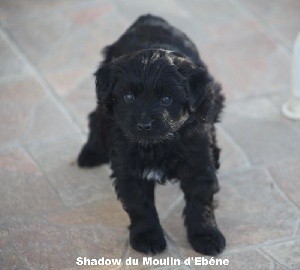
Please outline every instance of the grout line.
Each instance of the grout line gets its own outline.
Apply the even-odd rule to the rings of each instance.
[[[288,85],[287,85],[274,89],[276,90],[270,90],[266,92],[254,94],[251,94],[237,98],[232,99],[228,99],[226,102],[224,112],[226,112],[227,103],[230,107],[230,105],[235,104],[240,102],[244,102],[260,98],[270,98],[271,96],[280,94],[290,88]]]
[[[10,226],[8,224],[7,226],[8,230],[11,242],[12,242],[14,249],[17,253],[18,255],[18,259],[19,257],[20,261],[24,263],[28,269],[33,270],[33,269],[27,260],[21,253],[17,247],[16,243],[12,235]]]
[[[293,234],[293,236],[297,237],[298,235],[297,234],[299,230],[300,226],[300,219],[298,219],[296,223],[296,228]]]
[[[161,221],[163,221],[172,211],[184,198],[183,192],[171,205],[167,210],[161,217]]]
[[[178,246],[175,242],[170,234],[165,231],[164,232],[164,233],[168,243],[171,247],[174,254],[183,262],[183,261],[187,258],[183,256],[183,253],[182,255]],[[192,265],[186,265],[184,266],[188,269],[192,269]],[[171,250],[170,251],[172,254]]]
[[[283,266],[285,265],[283,265],[276,260],[276,258],[274,258],[269,254],[262,249],[261,248],[257,250],[258,254],[259,252],[260,254],[271,262],[273,263],[272,268],[272,270],[276,269],[275,268],[275,264],[279,264],[281,266],[285,269],[287,269]]]
[[[224,255],[234,254],[246,251],[254,250],[257,249],[272,246],[278,244],[284,243],[289,241],[293,241],[297,239],[300,239],[300,236],[287,236],[289,237],[285,237],[274,239],[268,240],[262,243],[249,245],[244,247],[238,247],[224,252]]]
[[[277,183],[276,179],[274,178],[272,174],[268,168],[265,168],[265,172],[267,173],[274,185],[274,186],[277,190],[289,203],[294,209],[295,211],[296,209],[296,212],[300,213],[300,209],[299,208],[289,196],[283,191],[282,190]],[[296,225],[297,227],[297,224]],[[297,231],[297,228],[296,229]]]
[[[128,233],[128,237],[125,243],[124,252],[123,250],[121,257],[123,262],[124,261],[127,259],[130,252],[131,247],[130,246],[129,239],[129,235]]]
[[[22,148],[25,152],[35,164],[38,167],[46,181],[52,189],[56,195],[59,199],[60,202],[63,207],[67,207],[67,206],[62,199],[61,196],[58,191],[52,183],[49,178],[47,174],[40,165],[39,163],[26,147],[22,146],[21,146]]]
[[[250,168],[252,164],[251,163],[249,158],[243,150],[241,146],[237,143],[236,142],[232,137],[222,125],[222,124],[219,125],[217,125],[217,133],[219,129],[220,130],[223,136],[232,144],[236,147],[238,152],[243,156],[243,160],[244,159],[246,164],[242,167],[245,168]],[[218,140],[218,135],[217,138]]]
[[[29,70],[45,90],[49,97],[53,100],[55,104],[58,108],[63,114],[73,125],[77,130],[83,139],[84,137],[85,139],[85,135],[83,130],[78,126],[76,121],[66,109],[63,103],[59,97],[56,94],[54,90],[43,76],[41,73],[29,59],[25,53],[22,50],[16,43],[12,36],[3,28],[2,24],[0,27],[0,35],[6,40],[13,50],[19,57],[22,60]]]

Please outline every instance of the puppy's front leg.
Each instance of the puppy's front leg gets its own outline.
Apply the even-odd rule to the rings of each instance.
[[[161,225],[160,225],[156,209],[154,205],[154,183],[135,177],[117,178],[115,184],[115,188],[119,199],[121,200],[124,210],[128,213],[131,223],[129,227],[130,233],[130,243],[133,249],[141,252],[154,254],[162,252],[166,247],[166,243]]]
[[[206,255],[215,255],[221,252],[225,247],[225,238],[217,227],[214,215],[213,204],[213,195],[218,189],[218,182],[213,167],[208,166],[205,168],[191,168],[183,174],[184,176],[181,180],[181,187],[184,192],[186,201],[186,205],[183,213],[185,218],[185,224],[186,226],[188,239],[195,251],[199,252]]]

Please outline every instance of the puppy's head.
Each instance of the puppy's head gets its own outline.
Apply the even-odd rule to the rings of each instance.
[[[118,125],[122,130],[125,136],[132,141],[139,143],[157,143],[167,139],[173,138],[176,133],[184,124],[191,114],[195,113],[205,97],[207,91],[207,87],[210,83],[212,79],[209,75],[204,65],[200,67],[195,66],[192,62],[180,54],[174,52],[156,49],[142,50],[138,52],[120,57],[107,64],[102,65],[95,73],[96,81],[96,90],[99,103],[104,103]]]

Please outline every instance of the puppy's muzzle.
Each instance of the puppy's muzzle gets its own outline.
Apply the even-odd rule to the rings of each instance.
[[[147,119],[145,119],[138,122],[137,126],[138,130],[143,131],[148,131],[152,129],[152,123],[155,121],[149,118]]]

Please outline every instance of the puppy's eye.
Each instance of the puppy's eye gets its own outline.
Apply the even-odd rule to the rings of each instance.
[[[131,93],[128,93],[124,95],[124,99],[126,103],[132,103],[133,102],[135,98],[134,94],[130,92]]]
[[[172,98],[171,98],[167,96],[161,98],[161,103],[163,106],[167,106],[171,104],[172,102]]]

